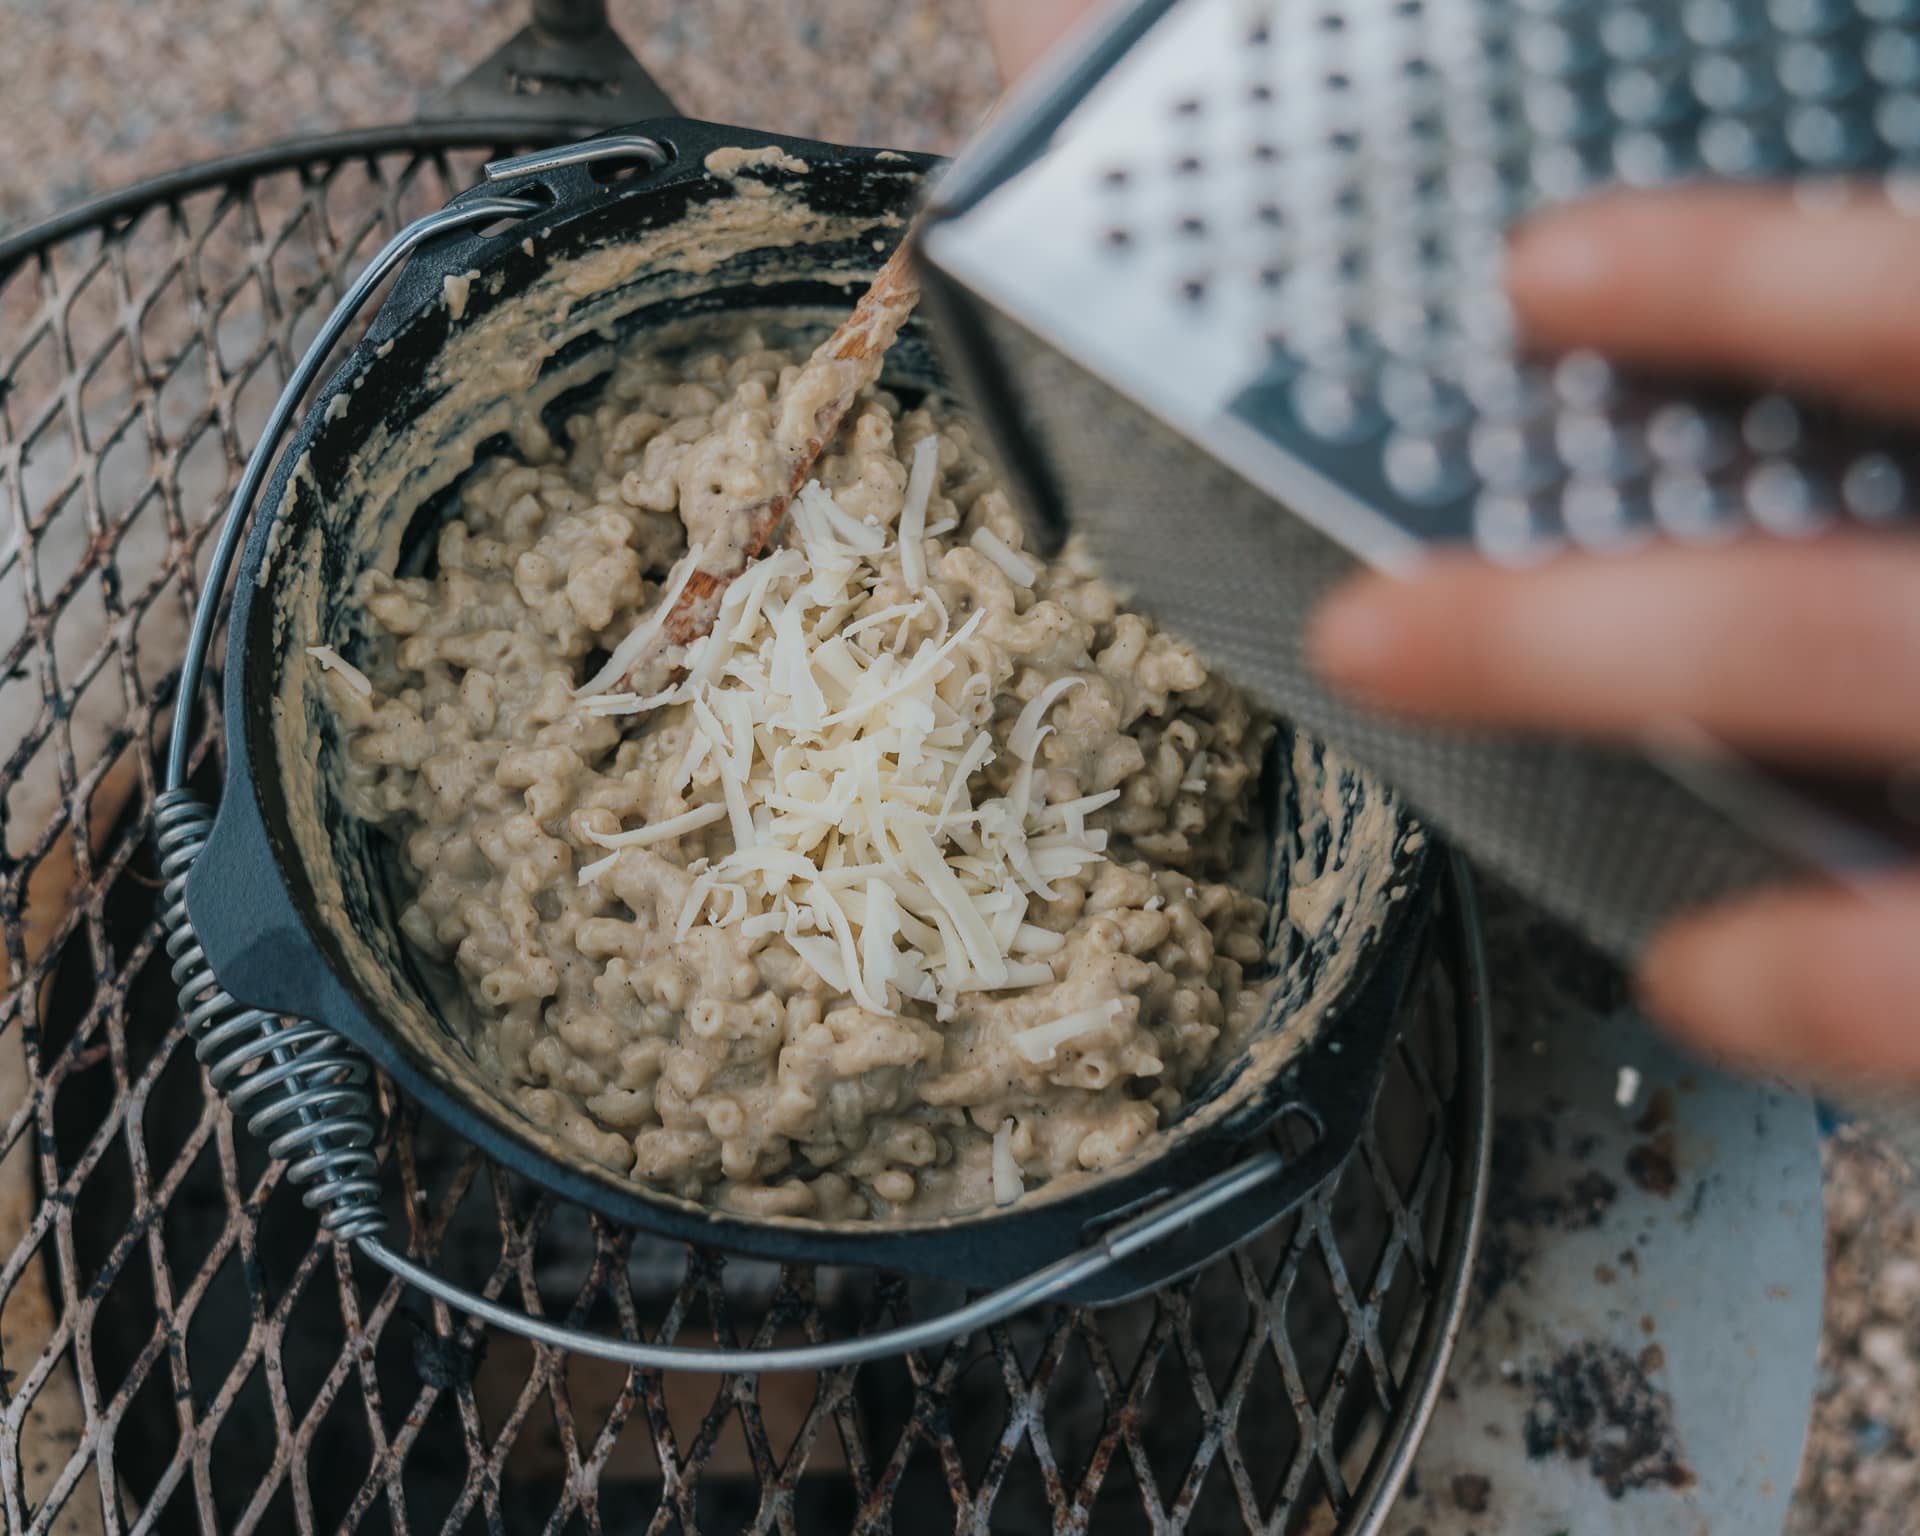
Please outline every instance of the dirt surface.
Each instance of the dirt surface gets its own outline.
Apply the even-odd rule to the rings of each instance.
[[[404,6],[354,0],[79,0],[0,0],[0,32],[7,44],[0,66],[0,228],[183,163],[301,134],[406,120],[420,100],[459,78],[513,32],[529,12],[525,0],[409,0]],[[972,0],[817,0],[777,5],[749,0],[609,0],[615,24],[686,114],[849,142],[883,143],[906,149],[950,150],[983,113],[997,87],[993,66]]]
[[[1551,1152],[1557,1147],[1559,1135],[1555,1118],[1551,1113],[1501,1114],[1495,1122],[1491,1152],[1491,1172],[1480,1260],[1474,1276],[1477,1304],[1486,1307],[1531,1259],[1536,1229],[1582,1230],[1597,1226],[1618,1197],[1619,1187],[1599,1170],[1589,1169],[1563,1191],[1535,1192],[1532,1179],[1536,1151]]]
[[[1891,1153],[1851,1131],[1841,1131],[1826,1148],[1828,1251],[1826,1312],[1816,1413],[1787,1536],[1911,1536],[1920,1492],[1920,1185]]]
[[[1649,1372],[1657,1367],[1658,1346],[1650,1346],[1639,1359],[1614,1346],[1589,1341],[1572,1346],[1531,1378],[1534,1398],[1523,1428],[1528,1455],[1535,1459],[1558,1455],[1585,1464],[1616,1501],[1632,1489],[1661,1485],[1685,1489],[1694,1480],[1681,1459],[1670,1396],[1650,1381]]]
[[[408,116],[417,98],[459,77],[518,25],[525,8],[514,0],[411,0],[404,8],[361,0],[224,0],[217,10],[193,0],[0,1],[0,32],[8,41],[0,76],[0,228],[187,161],[305,132],[391,121]],[[989,105],[994,71],[972,0],[798,0],[778,7],[751,0],[611,0],[616,23],[687,113],[826,137],[938,150],[952,148]],[[1829,1287],[1822,1388],[1790,1536],[1907,1536],[1920,1487],[1920,1195],[1877,1145],[1845,1135],[1828,1148]]]

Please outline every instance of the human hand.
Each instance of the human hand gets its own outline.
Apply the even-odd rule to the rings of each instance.
[[[1391,711],[1442,720],[1630,737],[1678,718],[1773,758],[1880,767],[1920,763],[1920,542],[1848,531],[1789,547],[1763,540],[1711,551],[1666,546],[1617,557],[1568,556],[1529,570],[1505,570],[1465,557],[1438,558],[1406,581],[1366,576],[1333,595],[1314,618],[1316,660],[1328,679]],[[1510,249],[1509,290],[1528,340],[1549,351],[1588,346],[1626,363],[1694,369],[1793,385],[1877,410],[1920,419],[1920,219],[1863,190],[1813,204],[1780,190],[1722,188],[1611,196],[1540,218],[1519,231]],[[1642,960],[1640,981],[1651,1012],[1717,1053],[1806,1076],[1920,1080],[1920,869],[1881,879],[1865,890],[1810,887],[1765,894],[1683,919],[1657,937]]]

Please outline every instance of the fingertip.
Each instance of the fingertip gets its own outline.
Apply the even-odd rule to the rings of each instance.
[[[1390,581],[1370,574],[1347,582],[1322,601],[1309,620],[1306,637],[1309,662],[1325,680],[1346,688],[1367,691],[1377,690],[1392,673],[1401,647],[1401,630]]]
[[[1588,207],[1556,210],[1534,216],[1519,226],[1508,242],[1506,272],[1508,293],[1524,331],[1554,330],[1565,311],[1577,311],[1605,289],[1611,277],[1607,245],[1596,236]]]
[[[1831,1083],[1880,1079],[1920,1080],[1920,1040],[1910,1027],[1920,995],[1920,958],[1909,938],[1920,918],[1920,881],[1907,875],[1862,891],[1815,887],[1772,891],[1681,919],[1656,936],[1637,966],[1637,992],[1646,1012],[1696,1049],[1731,1062]]]
[[[1717,907],[1670,923],[1646,949],[1638,969],[1637,994],[1645,1012],[1696,1051],[1734,1064],[1788,1071],[1804,1068],[1808,1060],[1799,995],[1791,977],[1773,974],[1781,949],[1776,898],[1764,896],[1728,907]]]
[[[1729,1001],[1719,979],[1720,966],[1710,920],[1690,918],[1669,925],[1658,934],[1640,958],[1635,979],[1636,1000],[1646,1014],[1700,1046],[1716,1050],[1729,1048],[1725,1009]]]

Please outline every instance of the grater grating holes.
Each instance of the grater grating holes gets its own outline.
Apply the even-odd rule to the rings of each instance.
[[[1138,192],[1137,215],[1164,209],[1158,230],[1130,217],[1098,232],[1203,325],[1274,333],[1279,352],[1246,363],[1314,375],[1270,397],[1286,406],[1267,429],[1350,456],[1370,444],[1379,480],[1425,535],[1472,538],[1477,526],[1549,535],[1573,507],[1584,521],[1575,542],[1603,548],[1595,491],[1555,497],[1525,518],[1474,511],[1476,501],[1612,477],[1641,525],[1718,538],[1725,519],[1796,532],[1867,506],[1879,523],[1898,519],[1879,471],[1856,497],[1841,493],[1864,439],[1794,480],[1762,462],[1786,450],[1739,443],[1736,418],[1704,404],[1716,435],[1734,430],[1733,452],[1675,456],[1639,439],[1640,426],[1681,396],[1635,381],[1558,424],[1551,400],[1526,407],[1549,415],[1537,452],[1462,464],[1459,444],[1397,429],[1392,409],[1376,409],[1386,368],[1418,369],[1504,421],[1522,407],[1491,362],[1513,350],[1513,328],[1498,295],[1504,227],[1535,204],[1582,195],[1609,180],[1654,187],[1691,175],[1845,174],[1890,156],[1920,159],[1920,9],[1913,0],[1715,0],[1590,8],[1546,0],[1362,0],[1337,12],[1266,5],[1240,37],[1265,39],[1239,56],[1236,95],[1217,95],[1202,60],[1171,76],[1166,101],[1179,142],[1160,173],[1111,162],[1105,183]],[[1670,459],[1715,481],[1709,497],[1686,479],[1651,480]],[[1915,483],[1914,451],[1891,449],[1901,487]]]

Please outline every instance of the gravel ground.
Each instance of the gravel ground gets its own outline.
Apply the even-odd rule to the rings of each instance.
[[[528,12],[523,0],[0,0],[0,144],[0,228],[181,163],[313,131],[405,120],[421,98],[457,79],[514,31]],[[847,142],[884,142],[911,149],[951,150],[986,108],[997,83],[972,0],[609,0],[615,23],[684,112]]]
[[[525,14],[520,0],[139,0],[0,0],[0,144],[0,230],[72,201],[184,162],[314,130],[396,121],[495,47]],[[951,149],[991,101],[995,73],[970,0],[612,0],[615,22],[686,113],[836,139]],[[1920,1196],[1887,1151],[1844,1133],[1827,1150],[1829,1285],[1821,1394],[1790,1536],[1912,1536],[1920,1487]]]
[[[1828,1261],[1819,1396],[1788,1536],[1912,1536],[1920,1527],[1920,1214],[1920,1191],[1909,1168],[1885,1148],[1848,1130],[1831,1139],[1825,1150]]]

